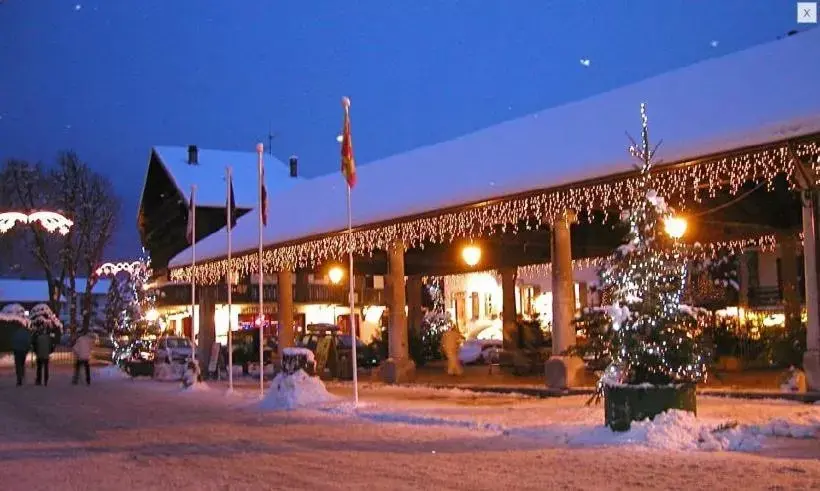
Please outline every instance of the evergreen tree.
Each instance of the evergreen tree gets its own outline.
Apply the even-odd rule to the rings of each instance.
[[[105,311],[105,325],[107,330],[111,331],[115,331],[119,329],[125,307],[124,303],[125,303],[120,291],[120,283],[115,275],[112,279],[107,293],[107,301]]]
[[[607,342],[603,343],[611,359],[604,382],[659,385],[673,383],[697,383],[705,378],[707,361],[701,341],[701,331],[696,315],[690,307],[680,304],[687,276],[687,259],[664,230],[664,222],[672,215],[664,200],[650,190],[645,197],[624,216],[630,228],[626,243],[618,248],[609,264],[600,271],[599,280],[603,298],[609,306],[607,310],[609,325]]]
[[[652,188],[651,166],[655,150],[650,150],[645,105],[641,104],[642,140],[640,145],[633,142],[629,152],[639,159],[641,172],[632,207],[622,213],[621,218],[629,227],[626,243],[620,246],[599,273],[599,286],[602,302],[607,308],[587,312],[578,321],[587,332],[588,343],[573,350],[574,354],[591,355],[608,366],[599,384],[599,396],[605,385],[620,384],[638,385],[643,384],[661,385],[683,383],[696,383],[705,379],[708,357],[702,341],[702,330],[695,310],[681,303],[687,279],[687,258],[673,238],[667,233],[666,227],[674,212]]]

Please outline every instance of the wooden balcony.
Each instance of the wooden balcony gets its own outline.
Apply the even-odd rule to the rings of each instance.
[[[294,285],[294,302],[306,304],[348,304],[348,290],[345,286],[309,284],[300,286]],[[191,301],[191,292],[190,285],[182,285],[177,284],[163,286],[157,300],[157,306],[190,305]],[[236,304],[258,304],[259,296],[258,285],[239,284],[232,287],[232,302]],[[357,288],[355,292],[355,303],[362,305],[383,305],[386,300],[383,289]],[[265,303],[276,302],[278,298],[277,290],[279,285],[263,285],[263,295]],[[209,287],[216,290],[216,303],[227,303],[227,289],[225,285]]]
[[[779,307],[782,303],[782,292],[777,286],[767,286],[763,287],[749,288],[749,304],[751,307],[764,308]]]

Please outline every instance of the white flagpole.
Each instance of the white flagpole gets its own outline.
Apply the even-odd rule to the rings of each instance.
[[[258,246],[258,264],[259,270],[258,274],[259,320],[259,383],[260,397],[264,395],[264,353],[263,340],[264,328],[263,324],[264,312],[263,307],[264,303],[263,290],[263,213],[265,213],[263,199],[263,156],[264,148],[262,143],[257,144],[258,164],[258,197],[259,201],[258,228],[259,241]]]
[[[189,206],[191,206],[191,216],[192,222],[191,226],[192,238],[191,240],[192,244],[191,248],[192,252],[191,265],[191,333],[195,347],[192,351],[192,360],[196,362],[196,352],[198,348],[197,335],[195,311],[196,305],[196,283],[195,279],[196,257],[196,206],[195,197],[196,185],[192,185]]]
[[[229,391],[233,391],[233,366],[232,343],[232,331],[231,327],[232,317],[232,267],[231,244],[232,220],[231,206],[232,198],[232,186],[231,167],[226,167],[227,181],[227,210],[226,214],[227,218],[227,260],[228,264],[227,273],[227,291],[228,313],[228,330],[227,334],[228,344],[228,365]]]
[[[351,330],[352,352],[353,383],[354,387],[354,405],[358,406],[359,397],[358,390],[357,363],[357,343],[358,339],[356,329],[356,322],[354,314],[355,308],[354,286],[353,251],[352,214],[351,199],[351,188],[348,183],[347,188],[348,235],[349,241],[349,306],[350,310],[349,321]]]

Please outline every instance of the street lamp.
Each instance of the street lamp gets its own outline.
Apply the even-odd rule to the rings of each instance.
[[[671,216],[664,219],[664,224],[665,232],[672,238],[676,240],[682,238],[686,231],[687,227],[687,222],[684,218],[675,216]]]
[[[59,213],[47,211],[38,211],[30,214],[26,214],[19,212],[10,212],[0,213],[0,233],[5,233],[13,227],[17,222],[22,223],[31,224],[39,222],[49,233],[58,232],[63,235],[67,234],[73,222]]]
[[[464,261],[468,266],[472,267],[478,264],[481,258],[482,252],[480,247],[471,243],[462,249],[462,257]]]
[[[344,275],[343,269],[337,266],[333,266],[329,271],[328,276],[331,282],[335,285],[339,284],[342,279]]]

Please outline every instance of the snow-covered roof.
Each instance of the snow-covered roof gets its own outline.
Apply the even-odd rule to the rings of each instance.
[[[257,156],[256,152],[244,152],[217,150],[198,148],[197,165],[188,164],[188,147],[168,146],[157,146],[152,148],[186,200],[190,199],[191,185],[197,185],[196,205],[203,206],[225,207],[227,194],[226,189],[225,170],[228,165],[232,168],[236,207],[253,209],[257,206],[258,194],[257,189],[258,183]],[[273,196],[279,192],[290,187],[302,179],[290,177],[289,167],[271,155],[264,153],[265,175],[265,182],[269,196]]]
[[[728,55],[708,60],[579,101],[499,124],[444,143],[427,146],[360,166],[352,200],[353,226],[362,226],[524,192],[570,184],[633,170],[634,161],[627,153],[626,129],[639,138],[639,104],[647,103],[652,141],[664,140],[656,158],[671,163],[754,145],[820,132],[820,98],[816,94],[816,82],[820,77],[820,29],[813,30]],[[273,215],[264,233],[264,244],[268,246],[344,230],[347,226],[345,185],[342,176],[336,173],[300,183],[270,199],[271,209],[287,209],[289,213]],[[233,250],[239,252],[255,249],[258,238],[254,216],[240,218],[233,234]],[[197,260],[217,259],[226,256],[226,233],[224,229],[197,243]],[[171,268],[184,266],[190,263],[190,248],[170,260]]]
[[[43,280],[17,279],[0,279],[0,302],[4,303],[13,302],[20,302],[24,303],[37,302],[47,302],[49,289],[47,281]],[[104,279],[99,279],[92,290],[94,295],[102,295],[106,294],[110,285],[110,280]],[[76,288],[78,292],[85,292],[86,284],[86,279],[82,278],[76,278]]]

